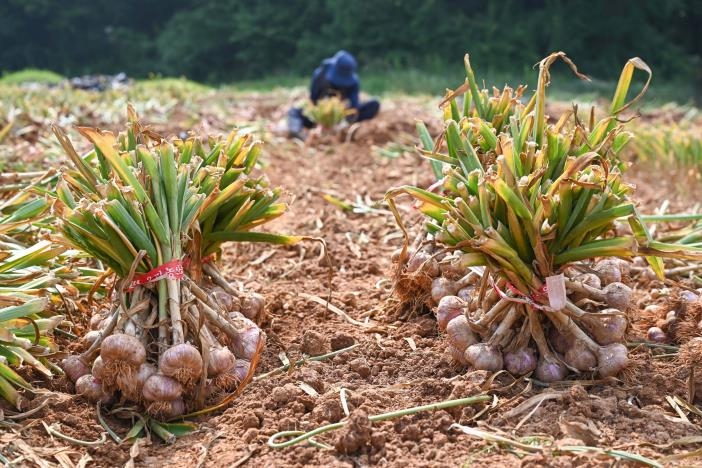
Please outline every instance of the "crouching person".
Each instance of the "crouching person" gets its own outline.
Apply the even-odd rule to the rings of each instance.
[[[346,119],[351,123],[371,119],[377,115],[380,105],[379,101],[374,99],[364,102],[359,102],[360,83],[356,72],[357,66],[355,58],[348,52],[341,50],[332,57],[324,60],[315,70],[312,76],[310,91],[310,99],[314,105],[321,99],[337,96],[347,102],[348,108],[354,111]],[[288,112],[287,120],[288,132],[291,137],[303,138],[304,129],[310,129],[316,126],[314,122],[304,115],[303,108],[295,107]]]

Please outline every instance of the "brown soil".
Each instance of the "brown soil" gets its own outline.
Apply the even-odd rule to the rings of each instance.
[[[432,316],[419,314],[401,322],[384,322],[390,298],[391,255],[402,243],[393,217],[385,212],[358,214],[343,211],[321,198],[326,192],[347,201],[381,200],[388,187],[409,183],[427,186],[432,181],[427,163],[408,154],[396,159],[377,156],[371,148],[413,131],[415,117],[432,119],[436,109],[418,100],[389,101],[378,119],[359,128],[355,141],[329,146],[310,146],[268,135],[265,148],[267,171],[273,182],[288,188],[291,211],[272,225],[271,230],[324,237],[329,249],[331,266],[314,242],[288,248],[261,245],[231,245],[227,250],[222,264],[230,279],[265,295],[267,346],[257,372],[261,375],[282,365],[281,356],[295,362],[306,354],[317,355],[358,343],[360,347],[320,362],[309,362],[301,368],[252,382],[235,402],[223,412],[197,420],[200,429],[170,445],[142,439],[137,446],[111,442],[86,448],[48,435],[44,425],[54,426],[68,436],[89,441],[98,440],[104,431],[97,420],[95,408],[79,398],[58,393],[58,401],[0,434],[0,454],[9,459],[21,458],[17,465],[34,466],[42,459],[54,465],[129,466],[249,467],[462,466],[634,466],[591,452],[575,455],[561,448],[565,446],[587,445],[633,452],[655,459],[699,448],[697,444],[676,443],[683,437],[700,436],[699,417],[685,423],[666,401],[666,396],[686,397],[688,370],[660,352],[641,347],[631,351],[635,366],[620,379],[567,381],[544,389],[525,379],[515,380],[504,373],[493,376],[454,365]],[[485,393],[496,396],[493,403],[426,412],[372,424],[369,415]],[[318,448],[304,442],[288,448],[272,449],[266,443],[277,431],[306,431],[345,419],[343,400],[350,412],[348,426],[314,438],[330,448]],[[531,453],[467,435],[451,427],[456,422],[527,442],[551,446],[545,452]],[[653,183],[651,175],[642,171],[630,174],[639,184],[648,213],[661,203],[661,193],[676,193]],[[353,323],[309,298],[327,298],[330,266],[333,273],[331,303],[362,324]],[[652,301],[648,291],[653,285],[642,283],[636,289],[639,310]],[[631,339],[640,338],[650,323],[634,313]],[[256,97],[262,119],[281,114],[280,109]],[[405,201],[400,208],[410,225],[418,218]],[[106,421],[123,436],[129,427],[110,417]],[[702,464],[699,457],[665,464]],[[539,396],[544,397],[539,405],[528,405]],[[684,205],[683,198],[674,198],[678,208]]]

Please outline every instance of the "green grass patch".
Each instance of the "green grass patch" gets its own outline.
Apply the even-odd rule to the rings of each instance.
[[[4,74],[0,78],[0,84],[7,85],[19,85],[29,83],[54,84],[58,84],[65,80],[65,77],[50,70],[34,69],[24,69],[19,71],[2,73]]]

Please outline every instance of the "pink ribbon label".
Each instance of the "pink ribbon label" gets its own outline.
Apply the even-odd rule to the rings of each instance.
[[[549,310],[549,306],[542,305],[540,299],[545,299],[548,293],[547,286],[543,285],[539,290],[530,295],[525,294],[508,282],[506,285],[507,289],[516,296],[511,296],[507,294],[498,287],[491,277],[489,279],[492,286],[495,291],[501,298],[511,302],[527,304],[539,310]]]
[[[135,276],[129,286],[128,291],[132,291],[137,286],[155,282],[166,278],[180,280],[184,279],[185,275],[184,274],[183,261],[179,259],[175,259],[157,267],[146,273],[137,275]]]

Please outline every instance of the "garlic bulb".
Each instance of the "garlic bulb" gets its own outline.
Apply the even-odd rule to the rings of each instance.
[[[92,374],[96,379],[101,380],[102,380],[105,374],[105,368],[103,360],[101,356],[99,356],[94,360],[92,368]]]
[[[80,377],[77,381],[75,386],[76,388],[76,393],[84,397],[92,402],[97,402],[99,401],[105,404],[109,403],[111,396],[104,392],[100,381],[90,374],[87,374]]]
[[[249,293],[244,298],[241,304],[241,313],[247,318],[259,324],[262,318],[263,318],[264,312],[265,299],[261,294],[255,293]]]
[[[437,319],[438,328],[443,331],[445,330],[449,322],[456,317],[463,314],[465,312],[467,304],[463,300],[456,296],[448,295],[450,296],[444,296],[439,302],[435,312]]]
[[[468,347],[464,353],[464,357],[466,361],[477,370],[485,370],[495,372],[503,369],[503,357],[501,351],[495,346],[490,345],[486,343],[477,343]]]
[[[140,340],[133,336],[125,334],[116,334],[108,336],[104,339],[101,345],[101,356],[106,365],[110,361],[121,361],[128,365],[136,368],[144,362],[146,357],[146,351]]]
[[[176,417],[181,416],[186,413],[186,406],[184,401],[182,398],[178,398],[169,402],[169,408],[162,412],[162,416],[167,419]]]
[[[459,288],[455,282],[450,280],[443,277],[437,277],[432,280],[431,291],[431,295],[432,299],[435,303],[439,303],[443,297],[452,296],[456,294]]]
[[[478,339],[471,329],[467,318],[463,315],[458,315],[448,322],[446,329],[447,337],[450,344],[462,353],[464,352],[467,347],[477,343]]]
[[[231,372],[237,379],[239,384],[245,379],[249,372],[251,364],[250,361],[243,359],[237,359],[233,368]]]
[[[85,375],[90,373],[90,370],[83,360],[78,356],[69,356],[61,361],[60,367],[65,371],[66,375],[71,382],[76,383],[79,378]]]
[[[564,362],[570,367],[582,372],[593,371],[597,366],[597,359],[593,352],[580,340],[574,340],[570,348],[566,352],[564,356]]]
[[[536,378],[544,382],[553,382],[562,380],[568,375],[568,369],[562,362],[545,358],[540,355],[535,372]]]
[[[139,367],[145,360],[146,356],[146,351],[141,341],[133,336],[125,334],[118,334],[106,337],[102,342],[100,355],[104,364],[104,371],[101,379],[103,386],[106,390],[118,389],[128,393],[135,387],[134,379]]]
[[[250,361],[256,354],[261,340],[265,340],[265,336],[256,324],[239,313],[234,312],[229,314],[230,320],[235,321],[240,331],[238,336],[232,339],[230,346],[231,349],[238,358],[242,358]]]
[[[208,366],[208,377],[215,377],[232,369],[234,366],[236,358],[232,352],[227,347],[217,347],[210,350]]]
[[[91,330],[85,334],[82,338],[82,339],[88,346],[93,344],[101,335],[101,332],[98,330]]]
[[[628,308],[632,294],[632,290],[624,284],[619,282],[612,282],[603,289],[603,293],[606,301],[609,307],[624,311]]]
[[[216,301],[224,311],[230,312],[228,311],[238,310],[240,306],[238,299],[230,294],[220,287],[216,287],[211,290],[211,293]]]
[[[597,355],[598,368],[599,374],[603,377],[613,376],[616,375],[627,367],[629,362],[628,358],[627,349],[625,345],[618,343],[603,346],[598,352]]]
[[[158,373],[150,376],[145,382],[142,391],[144,399],[148,401],[171,401],[180,398],[183,392],[183,389],[180,383],[172,378]]]
[[[154,374],[156,374],[157,370],[155,366],[146,362],[141,364],[136,375],[137,384],[140,390],[143,386],[146,381],[150,377]]]
[[[521,376],[533,371],[537,365],[537,359],[535,349],[528,347],[508,352],[504,354],[504,366],[507,371],[516,376]]]
[[[159,361],[159,371],[166,376],[172,377],[187,387],[195,383],[202,373],[203,367],[202,357],[196,348],[189,344],[186,343],[173,346],[164,352]]]
[[[604,259],[597,263],[593,268],[593,270],[601,280],[604,285],[607,285],[616,282],[621,282],[622,276],[620,262],[616,259]]]
[[[428,253],[421,251],[416,253],[413,257],[409,259],[406,270],[408,273],[421,272],[431,277],[435,277],[439,275],[440,271],[438,262]]]

